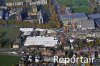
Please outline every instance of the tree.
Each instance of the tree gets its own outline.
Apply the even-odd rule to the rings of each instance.
[[[0,48],[2,48],[2,44],[0,39]]]

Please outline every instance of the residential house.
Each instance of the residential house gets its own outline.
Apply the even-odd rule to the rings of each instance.
[[[37,5],[35,4],[33,5],[29,6],[31,7],[27,7],[28,9],[28,17],[23,21],[27,21],[31,22],[35,21],[39,21],[38,16]]]
[[[48,56],[44,56],[43,58],[44,62],[54,62],[54,57],[53,56],[49,57]]]
[[[28,15],[29,16],[36,16],[37,14],[37,5],[33,5],[29,8]]]
[[[49,50],[44,50],[44,52],[43,50],[41,54],[44,56],[52,56],[53,54],[53,52]]]
[[[12,48],[19,48],[20,47],[20,43],[19,39],[16,39],[16,40],[12,46]]]
[[[19,48],[19,44],[13,44],[13,48]]]
[[[64,49],[65,50],[69,50],[70,49],[70,45],[63,45]]]
[[[58,50],[55,52],[55,56],[60,56],[58,57],[65,56],[65,52],[60,50]]]
[[[43,22],[43,16],[41,12],[42,11],[37,11],[37,5],[35,3],[33,6],[32,4],[29,8],[28,6],[28,17],[24,20],[27,21],[33,22],[36,21],[40,23],[38,24],[42,24]]]

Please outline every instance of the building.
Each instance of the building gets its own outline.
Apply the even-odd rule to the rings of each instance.
[[[37,5],[36,4],[32,5],[29,9],[28,16],[36,16],[37,14]]]
[[[40,29],[39,28],[35,29],[35,30],[34,34],[35,32],[34,36],[46,36],[46,32],[49,30],[45,29]]]
[[[95,0],[95,1],[99,6],[100,4],[100,0]]]
[[[74,23],[81,21],[81,20],[85,20],[88,19],[88,18],[85,13],[77,13],[73,14],[69,14],[61,15],[60,20],[61,18],[62,23],[65,24],[69,22],[71,23],[72,22],[76,22]]]
[[[21,40],[17,39],[16,40],[12,46],[12,48],[20,48],[20,41]]]
[[[53,47],[58,44],[58,39],[54,39],[54,37],[50,37],[40,36],[32,36],[34,37],[28,36],[26,39],[25,44],[24,42],[24,46],[37,45],[42,45],[46,47]]]
[[[42,29],[36,28],[38,29],[28,28],[20,28],[21,33],[22,31],[22,36],[27,36],[25,42],[24,41],[24,46],[30,46],[35,45],[39,46],[37,45],[42,46],[49,47],[53,47],[58,44],[58,39],[53,35],[52,34],[57,34],[52,30]],[[49,34],[52,33],[50,36],[47,34]]]
[[[43,22],[43,16],[41,12],[41,10],[38,14],[39,24],[43,24],[44,20]]]
[[[97,19],[100,19],[100,14],[91,14],[87,16],[91,19],[95,19],[93,20]]]
[[[22,3],[26,1],[24,0],[7,0],[5,1],[6,3],[5,2],[6,6],[20,6],[24,4]]]
[[[94,59],[93,64],[93,66],[100,66],[100,59],[98,58],[99,59]]]
[[[37,5],[41,5],[39,4],[43,5],[47,4],[47,0],[38,0],[36,1]]]
[[[12,48],[19,48],[19,44],[13,44]]]
[[[0,6],[4,6],[5,4],[5,0],[0,0]]]
[[[47,56],[43,57],[44,62],[54,62],[54,57],[50,56],[52,57],[45,57]],[[50,64],[50,66],[51,66],[51,65]],[[54,66],[54,65],[53,64],[53,66]]]
[[[0,11],[0,19],[4,18],[3,17],[3,11]]]
[[[33,28],[20,28],[20,31],[24,32],[27,31],[33,31]]]
[[[100,19],[96,19],[95,21],[96,25],[96,27],[100,28]]]
[[[53,52],[49,50],[45,50],[40,53],[44,56],[53,56]]]
[[[31,31],[32,33],[34,29],[32,28],[20,28],[20,32],[21,31],[23,36],[30,35],[31,33]]]
[[[6,0],[6,4],[5,2],[6,6],[19,6],[23,5],[24,2],[29,3],[31,5],[35,4],[40,5],[40,4],[43,5],[47,4],[47,0]]]
[[[25,0],[25,2],[30,3],[33,1],[31,0]]]
[[[55,56],[60,56],[58,57],[65,56],[65,52],[60,50],[58,50],[55,52]]]
[[[77,28],[81,28],[81,30],[85,30],[90,29],[90,30],[95,29],[95,25],[93,20],[89,19],[91,20],[82,20],[78,22],[77,23]]]

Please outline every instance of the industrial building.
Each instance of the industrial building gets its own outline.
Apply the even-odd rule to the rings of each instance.
[[[58,40],[56,38],[52,37],[47,37],[41,36],[43,37],[39,36],[35,36],[37,37],[33,36],[35,37],[28,36],[30,37],[27,37],[25,42],[24,45],[24,46],[37,45],[42,45],[46,47],[52,47],[58,44]]]
[[[57,32],[51,29],[47,30],[49,29],[42,29],[36,28],[38,29],[28,28],[20,28],[21,33],[22,31],[22,36],[27,36],[24,43],[24,46],[39,45],[42,45],[46,47],[53,47],[58,44],[58,40],[55,36],[57,35],[55,35],[56,33]],[[32,34],[32,35],[31,36],[31,34]]]
[[[78,28],[81,28],[82,30],[91,29],[89,30],[95,29],[95,25],[93,20],[82,20],[78,22],[77,21]]]

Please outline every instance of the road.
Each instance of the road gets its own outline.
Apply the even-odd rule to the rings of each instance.
[[[21,49],[16,49],[8,48],[10,49],[5,48],[1,48],[3,49],[0,49],[0,54],[3,54],[16,56],[22,56],[26,54],[22,53],[26,51]]]

